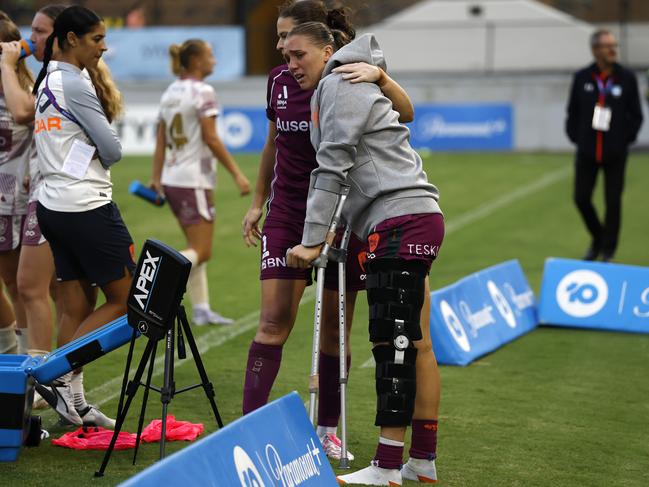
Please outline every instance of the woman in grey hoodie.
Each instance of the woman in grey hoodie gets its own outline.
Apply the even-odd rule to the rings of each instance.
[[[438,371],[432,349],[427,319],[420,326],[422,307],[427,318],[429,310],[428,273],[433,260],[437,257],[444,235],[443,217],[437,202],[438,190],[427,181],[420,156],[409,145],[409,130],[398,122],[398,115],[378,87],[369,83],[350,83],[331,71],[337,66],[361,61],[385,68],[383,56],[373,35],[364,35],[336,51],[336,47],[345,43],[344,35],[318,23],[307,23],[293,28],[284,45],[289,68],[302,89],[315,89],[311,102],[312,119],[311,140],[317,153],[318,167],[312,172],[302,244],[288,251],[287,265],[305,269],[318,256],[334,211],[337,195],[329,189],[343,182],[351,187],[342,215],[357,236],[368,242],[367,266],[367,287],[370,312],[370,339],[376,364],[377,414],[375,424],[382,428],[375,457],[370,466],[355,473],[338,477],[339,482],[369,485],[401,485],[402,478],[427,482],[436,481],[435,458],[436,436],[428,433],[437,429],[439,389]],[[413,439],[409,462],[401,467],[406,426],[413,424]]]

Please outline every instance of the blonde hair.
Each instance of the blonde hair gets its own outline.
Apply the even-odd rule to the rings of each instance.
[[[106,63],[101,58],[96,67],[87,71],[94,86],[99,100],[106,116],[109,122],[113,121],[121,115],[123,111],[123,100],[121,94],[112,78],[110,71]]]
[[[2,12],[3,15],[0,16],[0,42],[6,42],[19,41],[21,38],[20,32],[15,24]],[[24,58],[19,60],[16,65],[16,71],[19,84],[22,89],[26,91],[31,91],[34,81],[33,75],[26,65]]]
[[[188,69],[191,58],[202,53],[206,47],[205,41],[198,39],[188,39],[180,45],[176,44],[172,44],[169,48],[169,52],[171,59],[171,70],[173,74],[179,76]]]

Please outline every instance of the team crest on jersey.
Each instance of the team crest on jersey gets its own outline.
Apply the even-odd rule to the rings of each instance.
[[[288,92],[287,87],[285,84],[282,88],[282,90],[278,93],[277,98],[276,105],[277,109],[285,109],[287,108],[288,100]]]
[[[36,226],[38,224],[38,220],[36,215],[34,214],[30,214],[27,220],[27,228],[31,230],[33,230]]]

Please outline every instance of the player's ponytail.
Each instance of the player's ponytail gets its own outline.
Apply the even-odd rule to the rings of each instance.
[[[172,44],[169,48],[169,52],[171,60],[171,70],[174,75],[180,75],[182,71],[182,67],[180,61],[180,54],[181,46],[177,44]]]
[[[53,43],[56,36],[54,32],[47,38],[45,45],[43,63],[42,67],[38,75],[33,88],[32,92],[35,96],[41,83],[45,77],[47,73],[47,68],[52,56],[53,47]]]

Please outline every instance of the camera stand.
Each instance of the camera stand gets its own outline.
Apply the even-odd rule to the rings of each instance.
[[[224,427],[216,405],[214,388],[207,375],[188,321],[184,307],[179,305],[175,318],[168,328],[165,336],[165,354],[163,384],[160,389],[151,385],[157,346],[160,338],[150,336],[132,380],[128,381],[137,332],[134,328],[131,340],[120,395],[116,423],[114,433],[99,470],[95,473],[95,477],[102,477],[107,466],[130,406],[140,386],[144,387],[142,407],[139,418],[133,464],[135,463],[140,441],[148,397],[149,389],[160,393],[162,405],[162,429],[160,443],[160,459],[165,457],[167,408],[172,398],[176,395],[202,386],[210,404],[219,428]],[[177,343],[178,355],[179,360],[186,358],[185,340],[183,334],[187,341],[200,377],[201,383],[176,390],[174,378],[174,356]],[[145,383],[141,382],[147,362],[149,366]],[[177,342],[175,336],[173,332],[177,332]]]

